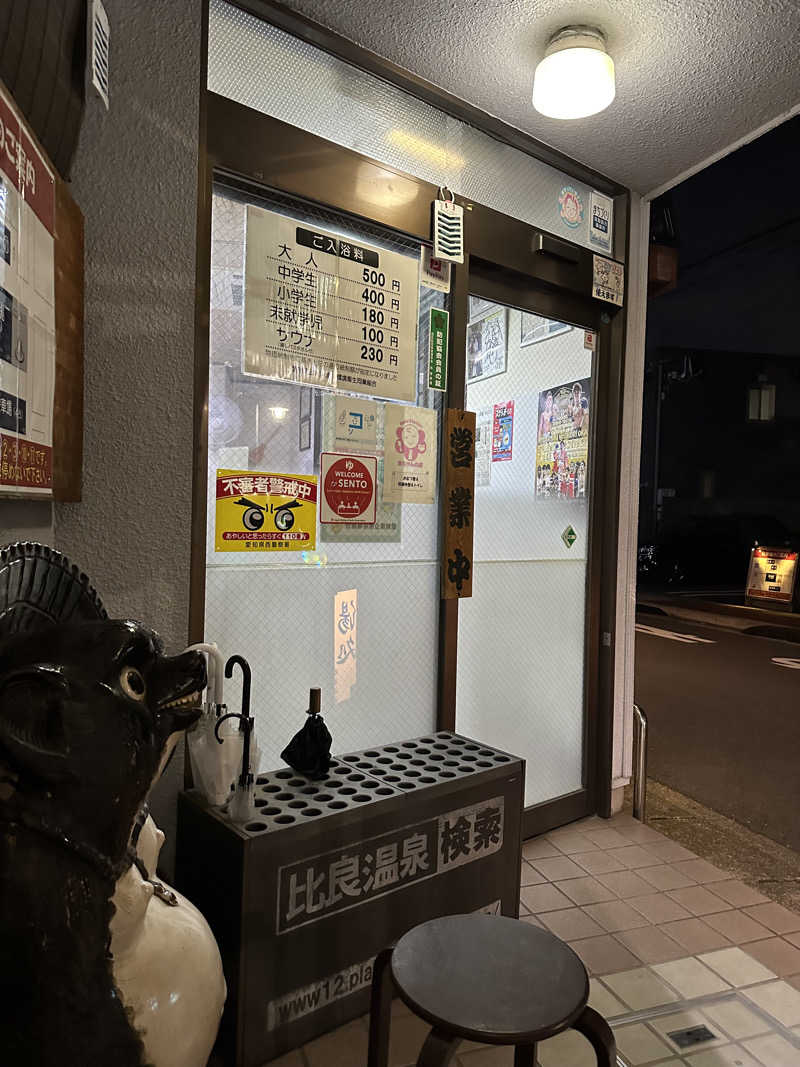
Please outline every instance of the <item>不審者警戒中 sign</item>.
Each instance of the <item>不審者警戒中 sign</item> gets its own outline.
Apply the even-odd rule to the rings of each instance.
[[[277,213],[247,205],[243,369],[245,373],[410,402],[416,400],[417,332],[419,295],[417,259],[360,242],[355,242]]]
[[[316,539],[317,481],[315,476],[223,469],[216,472],[215,552],[286,551],[314,550]]]

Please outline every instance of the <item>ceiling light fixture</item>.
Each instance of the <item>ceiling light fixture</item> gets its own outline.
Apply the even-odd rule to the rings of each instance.
[[[570,26],[561,29],[550,39],[543,58],[537,66],[534,77],[533,104],[536,110],[546,116],[558,119],[576,119],[596,114],[610,105],[615,95],[615,74],[613,61],[606,51],[605,35],[598,29],[586,26]]]

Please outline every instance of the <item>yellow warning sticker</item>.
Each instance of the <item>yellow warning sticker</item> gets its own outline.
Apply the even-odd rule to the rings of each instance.
[[[317,481],[316,476],[218,469],[216,483],[215,549],[219,552],[240,551],[299,551],[316,549]]]

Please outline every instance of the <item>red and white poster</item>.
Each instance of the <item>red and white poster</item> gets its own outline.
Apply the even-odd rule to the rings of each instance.
[[[352,523],[375,524],[376,518],[377,456],[371,456],[322,452],[320,458],[320,482],[321,488],[320,523]]]
[[[384,413],[385,431],[383,501],[393,503],[417,503],[431,505],[435,502],[437,478],[438,422],[436,410],[396,404],[386,404]]]
[[[52,492],[53,409],[55,376],[54,234],[55,200],[55,176],[27,132],[26,124],[10,96],[0,84],[0,494],[49,497]]]
[[[502,404],[495,404],[493,408],[493,423],[491,457],[492,462],[508,461],[513,459],[514,400],[512,400]]]

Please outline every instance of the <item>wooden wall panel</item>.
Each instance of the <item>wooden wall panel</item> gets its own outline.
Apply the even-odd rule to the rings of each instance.
[[[83,444],[84,350],[84,223],[83,216],[64,182],[56,178],[55,249],[55,322],[56,344],[54,411],[53,418],[53,499],[61,501],[81,501]]]
[[[441,572],[441,595],[444,600],[472,597],[472,589],[476,416],[474,412],[448,408],[446,412],[444,438],[442,451],[444,472],[442,498],[443,516],[443,535]]]

